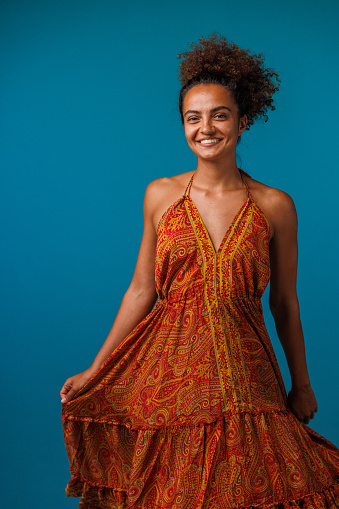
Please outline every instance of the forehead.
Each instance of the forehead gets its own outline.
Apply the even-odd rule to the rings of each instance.
[[[199,110],[200,111],[213,109],[218,106],[226,106],[230,109],[236,107],[236,105],[231,92],[222,85],[214,84],[199,84],[190,89],[185,96],[183,103],[183,108],[184,112],[189,109]]]

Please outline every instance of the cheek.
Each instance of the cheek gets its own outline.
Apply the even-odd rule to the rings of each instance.
[[[192,141],[194,138],[194,132],[193,130],[189,128],[185,128],[184,131],[185,136],[188,143],[192,142]]]
[[[197,148],[195,142],[195,133],[190,130],[186,130],[185,133],[186,140],[189,147],[191,151],[195,154],[197,154]]]

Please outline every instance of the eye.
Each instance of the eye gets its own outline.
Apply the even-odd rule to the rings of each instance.
[[[191,116],[187,118],[187,122],[194,122],[198,121],[198,117],[194,116]]]
[[[220,119],[225,119],[227,118],[227,114],[223,113],[219,113],[215,115],[215,118]]]

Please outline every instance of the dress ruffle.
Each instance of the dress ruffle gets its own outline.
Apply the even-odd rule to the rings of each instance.
[[[72,477],[69,486],[72,482],[69,495],[75,497],[82,497],[79,507],[81,509],[126,509],[129,507],[125,505],[125,493],[116,491],[106,488],[96,488],[76,477]],[[327,509],[337,509],[337,502],[339,498],[339,484],[335,483],[315,493],[307,495],[297,500],[291,500],[280,503],[267,504],[261,505],[242,505],[232,506],[232,509]],[[155,505],[148,505],[147,508],[152,509],[162,509],[163,506]],[[133,505],[133,509],[144,509],[144,505]],[[212,506],[211,504],[210,508],[219,509],[219,506]]]
[[[83,421],[68,417],[64,423],[66,446],[68,436],[72,437],[73,448],[70,443],[68,448],[72,477],[66,489],[67,496],[82,497],[79,508],[124,509],[132,508],[163,509],[224,509],[259,508],[288,509],[292,508],[313,509],[334,509],[339,498],[339,479],[335,476],[339,469],[336,449],[332,444],[308,427],[299,423],[290,411],[253,413],[244,412],[201,425],[134,429],[106,422]]]

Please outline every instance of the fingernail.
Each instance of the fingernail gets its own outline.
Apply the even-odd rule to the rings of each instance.
[[[64,397],[61,401],[61,403],[67,402],[66,401],[66,399]]]

